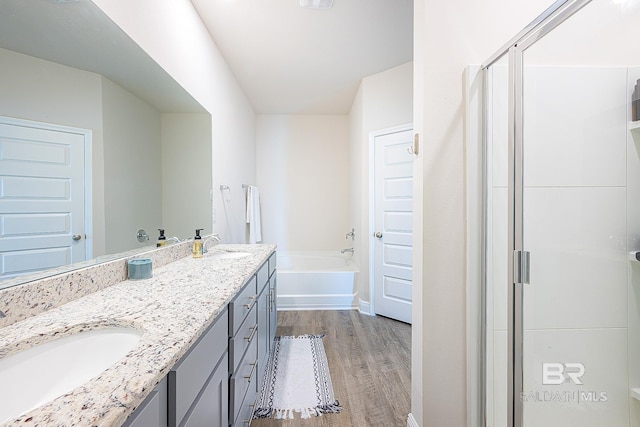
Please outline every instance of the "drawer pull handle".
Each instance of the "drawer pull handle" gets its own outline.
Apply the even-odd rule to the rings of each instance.
[[[250,297],[250,303],[246,304],[244,304],[244,308],[245,307],[250,311],[253,307],[255,303],[257,296],[258,295],[253,295],[255,296]]]
[[[244,338],[249,341],[247,342],[250,343],[255,335],[256,331],[257,331],[258,325],[256,324],[251,328],[251,332],[249,336]]]
[[[252,367],[251,371],[249,375],[250,376],[244,376],[244,378],[248,380],[248,383],[250,383],[254,372],[257,366],[257,361],[255,362],[250,364]]]

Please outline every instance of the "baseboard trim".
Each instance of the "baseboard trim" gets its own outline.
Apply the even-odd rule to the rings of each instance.
[[[407,427],[419,427],[419,426],[412,413],[410,413],[408,414],[407,423]]]
[[[371,312],[371,306],[370,302],[360,300],[359,305],[359,311],[360,313],[369,315],[373,316],[375,314]]]
[[[288,306],[278,306],[276,311],[324,311],[322,310],[331,311],[339,311],[354,310],[358,310],[357,307],[349,306],[343,306],[333,305],[329,306],[319,305],[312,305],[302,306],[298,305],[294,306],[286,305]]]
[[[354,294],[325,294],[321,295],[303,294],[277,294],[277,305],[279,310],[286,310],[290,311],[301,310],[350,310],[357,309],[357,300]]]

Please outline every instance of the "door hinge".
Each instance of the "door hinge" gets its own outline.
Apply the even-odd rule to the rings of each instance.
[[[516,284],[530,284],[530,253],[526,251],[517,250],[513,252],[513,282]]]

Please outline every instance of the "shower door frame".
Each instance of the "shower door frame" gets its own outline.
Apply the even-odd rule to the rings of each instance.
[[[526,50],[589,3],[592,0],[558,0],[547,9],[485,62],[482,66],[484,85],[484,94],[483,111],[488,111],[488,68],[507,55],[509,60],[508,129],[508,203],[509,207],[508,218],[508,257],[513,259],[507,259],[508,306],[507,315],[508,326],[507,385],[507,422],[509,427],[523,427],[523,403],[520,397],[523,390],[523,287],[527,281],[527,273],[523,273],[523,262],[528,263],[528,256],[523,258],[526,253],[523,244],[523,165],[524,113],[523,109],[524,65],[524,54]],[[487,426],[486,409],[486,371],[487,367],[486,352],[487,345],[486,316],[486,302],[483,296],[482,307],[483,370],[482,379],[482,415],[483,425]],[[486,231],[488,217],[486,175],[490,172],[485,168],[483,206],[484,216],[484,227]],[[484,158],[487,158],[486,148],[489,135],[488,125],[485,114],[483,134]],[[486,268],[482,278],[482,294],[487,295],[487,284]],[[486,251],[488,236],[483,232],[484,246]]]

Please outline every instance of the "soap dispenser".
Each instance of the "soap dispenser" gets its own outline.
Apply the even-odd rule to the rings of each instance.
[[[203,244],[202,239],[200,235],[200,232],[204,229],[196,229],[195,231],[195,235],[192,248],[192,252],[193,258],[201,258],[203,255]]]
[[[165,235],[164,236],[165,230],[163,229],[158,229],[158,230],[160,234],[157,240],[157,247],[165,246],[167,243]]]

